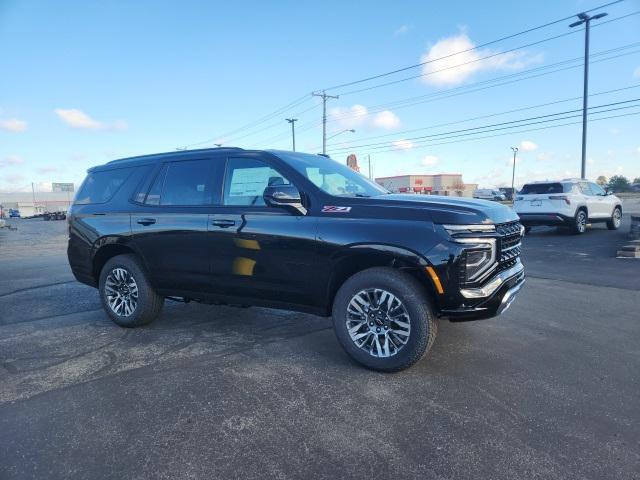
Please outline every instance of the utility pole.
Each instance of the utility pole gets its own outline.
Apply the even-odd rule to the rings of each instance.
[[[291,118],[287,118],[286,121],[291,124],[292,134],[292,141],[293,149],[294,153],[296,151],[295,134],[295,122],[299,119]]]
[[[368,154],[368,163],[369,179],[372,180],[372,170],[370,154]]]
[[[587,113],[588,91],[589,56],[589,44],[590,24],[591,20],[596,20],[602,18],[608,14],[606,13],[602,13],[592,16],[591,16],[586,13],[580,13],[577,15],[580,20],[569,25],[570,28],[576,27],[585,23],[585,48],[584,67],[583,90],[583,116],[582,139],[581,177],[582,179],[586,178],[586,150],[587,128]]]
[[[514,202],[515,198],[515,176],[516,156],[518,151],[518,147],[510,147],[513,151],[513,159],[512,180],[512,187],[511,185],[512,193],[512,203]]]
[[[313,92],[311,96],[317,96],[322,98],[323,104],[323,146],[322,153],[326,155],[326,119],[327,121],[326,112],[326,105],[327,99],[338,99],[340,96],[334,96],[328,95],[324,90],[321,92]]]
[[[32,196],[33,200],[34,214],[38,213],[37,212],[36,210],[36,206],[35,191],[34,184],[33,182],[31,183],[32,189]]]

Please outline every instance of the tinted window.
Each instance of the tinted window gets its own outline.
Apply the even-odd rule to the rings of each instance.
[[[164,183],[165,175],[168,167],[165,164],[157,175],[146,197],[145,203],[149,205],[160,205],[160,197]]]
[[[122,168],[118,169],[99,171],[89,173],[82,185],[76,197],[75,203],[78,204],[104,203],[109,201],[133,171],[133,168]]]
[[[227,169],[225,174],[224,205],[257,205],[264,206],[263,194],[264,190],[267,186],[281,185],[290,185],[290,182],[278,172],[266,164],[258,160],[247,158],[230,158],[227,163]]]
[[[182,161],[169,164],[165,175],[164,182],[160,199],[160,205],[203,205],[212,203],[211,172],[211,166],[213,162],[210,160],[194,160],[192,161]]]
[[[523,194],[551,194],[564,193],[562,183],[545,183],[525,184],[522,189],[520,193]]]

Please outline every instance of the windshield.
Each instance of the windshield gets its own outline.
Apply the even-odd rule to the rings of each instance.
[[[389,193],[387,190],[346,166],[331,159],[318,155],[284,152],[273,152],[284,160],[296,170],[303,175],[319,188],[330,195],[339,196],[347,196],[370,197]]]

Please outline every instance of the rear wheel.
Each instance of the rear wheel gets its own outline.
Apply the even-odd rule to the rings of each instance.
[[[579,209],[576,213],[573,224],[571,227],[572,232],[575,234],[582,234],[586,231],[586,227],[588,219],[587,212],[583,209]]]
[[[136,327],[148,324],[158,317],[164,304],[164,298],[157,294],[152,287],[136,257],[130,253],[113,257],[106,262],[101,272],[99,282],[99,289],[101,301],[106,312],[115,323],[123,327]]]
[[[333,320],[335,333],[342,346],[351,357],[362,365],[375,370],[391,372],[407,368],[422,358],[430,349],[435,339],[437,331],[437,322],[430,303],[422,287],[417,280],[407,273],[390,268],[375,267],[355,274],[344,283],[336,295],[333,306]]]
[[[621,208],[617,206],[617,207],[614,208],[611,218],[607,222],[607,228],[610,230],[616,230],[621,226],[622,220],[622,213]]]

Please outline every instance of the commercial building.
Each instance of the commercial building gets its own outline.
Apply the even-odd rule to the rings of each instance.
[[[408,193],[465,197],[472,197],[473,192],[477,189],[478,184],[467,184],[463,182],[462,174],[433,174],[429,175],[406,175],[387,177],[380,177],[375,179],[377,183],[394,193]]]
[[[19,210],[22,217],[27,217],[46,212],[50,212],[67,211],[73,199],[74,193],[64,191],[62,192],[14,192],[4,193],[0,192],[0,205],[5,216],[8,215],[8,209],[14,209]]]

